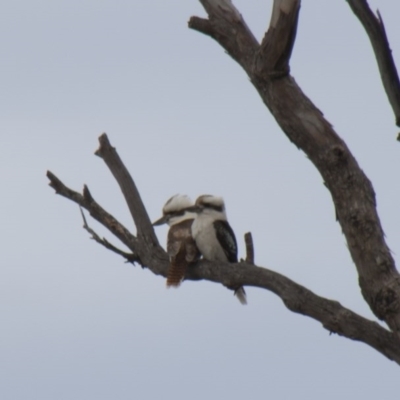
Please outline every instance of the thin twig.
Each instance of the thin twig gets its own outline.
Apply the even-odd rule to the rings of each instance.
[[[91,238],[101,245],[117,254],[118,254],[126,259],[126,262],[129,262],[133,264],[136,262],[140,263],[140,261],[136,255],[132,253],[128,253],[121,250],[116,247],[109,242],[104,237],[102,238],[91,228],[90,228],[88,224],[82,208],[83,207],[80,207],[80,211],[83,219],[84,224],[83,226],[86,231],[92,236]]]
[[[137,238],[133,235],[118,221],[110,214],[101,207],[93,198],[85,184],[84,188],[83,195],[77,192],[72,190],[65,185],[51,172],[47,170],[47,176],[50,181],[49,185],[56,191],[56,193],[76,203],[87,210],[94,219],[95,219],[108,229],[112,233],[133,252],[136,253],[136,249],[139,248]]]
[[[248,233],[245,233],[244,237],[246,249],[246,262],[250,264],[254,264],[255,263],[254,252],[254,246],[251,232],[246,232]]]

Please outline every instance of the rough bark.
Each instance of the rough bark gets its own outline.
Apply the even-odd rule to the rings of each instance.
[[[371,183],[362,170],[346,145],[320,111],[303,92],[289,73],[289,59],[294,42],[301,0],[275,0],[270,25],[260,46],[256,41],[238,12],[230,1],[225,3],[225,8],[229,5],[232,11],[220,12],[220,2],[200,0],[208,14],[208,20],[192,17],[189,22],[189,27],[211,36],[242,66],[265,103],[286,135],[296,146],[304,151],[320,173],[331,194],[343,232],[346,238],[351,256],[357,268],[362,295],[376,316],[387,323],[391,330],[400,335],[400,276],[395,266],[394,260],[386,243],[376,208],[375,194]],[[241,44],[246,43],[245,49]]]
[[[252,286],[262,288],[277,294],[291,311],[308,316],[320,322],[330,332],[367,344],[388,358],[400,364],[400,338],[394,333],[344,307],[339,303],[319,296],[284,276],[271,270],[254,265],[254,250],[251,235],[246,233],[245,237],[247,254],[246,261],[234,264],[220,263],[212,263],[202,259],[187,271],[185,279],[194,280],[204,279],[222,284],[227,287]],[[124,257],[127,261],[140,264],[143,268],[147,268],[157,275],[167,277],[169,262],[167,254],[158,244],[153,241],[151,234],[136,236],[131,233],[119,222],[100,206],[93,198],[85,184],[83,194],[72,190],[66,186],[52,173],[48,170],[47,175],[50,181],[50,186],[60,195],[76,203],[89,212],[91,216],[103,225],[115,236],[133,252],[126,253],[109,244],[105,239],[101,239],[88,225],[84,218],[84,228],[90,232],[95,240],[108,249]],[[110,144],[104,133],[99,139],[103,148],[103,152],[108,154],[107,165],[117,181],[124,180],[126,184],[123,194],[127,203],[132,203],[129,207],[133,212],[133,216],[138,233],[146,229],[146,222],[149,218],[133,180],[124,166],[116,151]],[[130,195],[135,192],[135,196]]]
[[[362,294],[376,316],[387,323],[389,330],[347,309],[337,302],[323,298],[276,272],[254,265],[254,252],[251,236],[247,236],[246,243],[247,255],[246,262],[234,264],[212,263],[202,260],[187,271],[186,279],[196,280],[204,279],[220,283],[227,287],[254,286],[271,291],[279,296],[290,310],[310,317],[320,322],[329,331],[367,344],[400,365],[400,278],[389,250],[385,242],[383,232],[376,209],[375,196],[372,185],[345,144],[319,110],[305,95],[289,73],[289,62],[295,39],[301,0],[275,0],[269,29],[260,46],[231,0],[200,0],[208,14],[208,19],[192,17],[189,22],[189,26],[215,39],[244,69],[266,105],[290,140],[306,153],[320,173],[331,194],[343,232],[346,238],[351,256],[357,268]],[[51,172],[47,173],[50,183],[57,193],[80,205],[130,249],[131,253],[123,252],[99,237],[90,229],[85,221],[85,227],[97,242],[131,262],[137,262],[157,275],[167,276],[168,256],[159,244],[134,181],[104,133],[100,138],[100,149],[95,153],[103,159],[119,184],[136,226],[137,236],[131,233],[95,201],[86,186],[81,194],[69,189]]]

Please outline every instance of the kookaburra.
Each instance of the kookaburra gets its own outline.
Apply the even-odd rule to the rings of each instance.
[[[178,287],[184,278],[186,270],[189,264],[197,261],[200,257],[199,251],[191,235],[191,226],[196,215],[193,211],[188,211],[187,208],[193,206],[193,203],[189,197],[184,195],[175,195],[166,202],[163,208],[163,216],[158,220],[153,223],[153,225],[160,225],[167,223],[170,227],[167,239],[167,252],[170,259],[170,263],[167,275],[167,287],[173,286]]]
[[[224,201],[222,197],[217,197],[210,195],[203,195],[197,198],[194,209],[197,215],[191,227],[192,236],[195,241],[197,246],[204,258],[210,261],[217,261],[234,263],[238,263],[237,254],[237,242],[233,231],[227,220]],[[247,304],[246,298],[246,294],[243,287],[240,287],[235,290],[235,294],[242,304]]]

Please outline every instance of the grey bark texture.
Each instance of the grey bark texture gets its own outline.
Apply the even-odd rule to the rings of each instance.
[[[218,1],[200,0],[209,15],[207,20],[191,17],[188,26],[214,38],[244,69],[266,105],[284,132],[295,145],[306,153],[320,173],[331,194],[343,232],[346,238],[352,258],[357,268],[360,286],[363,296],[376,316],[387,323],[391,330],[400,335],[400,277],[389,249],[385,242],[384,235],[376,209],[375,194],[371,183],[362,170],[346,145],[320,111],[303,92],[289,73],[289,61],[295,38],[301,0],[275,0],[269,29],[260,45],[256,40],[241,17],[237,18],[238,11],[220,13]]]

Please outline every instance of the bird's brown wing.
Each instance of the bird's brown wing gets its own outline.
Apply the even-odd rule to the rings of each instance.
[[[171,227],[168,234],[167,246],[167,250],[170,257],[170,264],[167,275],[167,287],[173,286],[178,287],[184,278],[187,268],[189,264],[196,261],[200,258],[200,254],[194,241],[191,235],[191,227],[193,220],[191,219],[182,222]]]
[[[166,283],[167,287],[178,287],[183,279],[185,275],[188,264],[188,262],[186,259],[186,255],[184,249],[185,247],[183,242],[180,248],[174,256],[170,257],[170,263],[169,268],[167,274],[167,279]]]

